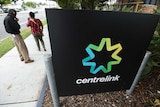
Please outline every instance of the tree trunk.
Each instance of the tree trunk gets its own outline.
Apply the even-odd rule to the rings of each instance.
[[[94,4],[95,0],[91,0],[85,1],[87,0],[82,0],[81,5],[82,9],[92,10],[96,9],[95,8]]]

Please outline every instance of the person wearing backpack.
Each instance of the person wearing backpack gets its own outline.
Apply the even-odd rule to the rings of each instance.
[[[40,48],[39,40],[40,41],[45,52],[46,50],[45,45],[43,39],[43,35],[44,37],[43,32],[43,25],[41,21],[39,20],[41,19],[35,18],[35,13],[31,12],[29,12],[29,16],[31,17],[28,18],[27,27],[30,27],[31,28],[31,32],[35,40],[36,44],[38,48],[38,51],[42,50]]]

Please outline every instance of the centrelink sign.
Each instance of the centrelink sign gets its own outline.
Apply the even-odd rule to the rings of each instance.
[[[97,72],[102,72],[107,73],[111,72],[113,64],[114,65],[116,65],[120,63],[122,59],[118,54],[122,49],[122,47],[120,43],[113,45],[111,43],[111,39],[109,38],[102,38],[102,39],[99,45],[98,46],[93,44],[89,44],[86,48],[87,49],[85,49],[89,56],[85,58],[82,60],[83,66],[89,66],[90,68],[90,73],[95,74],[99,73]],[[118,75],[114,76],[108,75],[104,77],[98,77],[98,78],[96,77],[80,79],[77,79],[76,82],[78,84],[95,83],[104,82],[119,81],[120,76]],[[109,61],[103,64],[106,64],[104,65],[99,65],[97,66],[96,62],[92,62],[92,58],[93,59],[96,57],[93,51],[100,52],[101,52],[104,47],[107,55],[107,51],[114,52],[111,55],[111,56],[113,60]]]
[[[137,73],[145,54],[151,40],[158,21],[159,17],[155,15],[136,13],[128,13],[105,11],[80,10],[54,9],[46,9],[47,22],[51,44],[52,52],[52,59],[58,93],[61,96],[83,94],[96,93],[114,91],[125,90],[129,89]]]

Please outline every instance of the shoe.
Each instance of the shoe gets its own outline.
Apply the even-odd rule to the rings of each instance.
[[[25,61],[25,63],[31,63],[35,61],[33,60],[29,60]]]
[[[24,61],[23,57],[22,59],[21,57],[21,61]]]
[[[43,50],[46,51],[46,49]]]

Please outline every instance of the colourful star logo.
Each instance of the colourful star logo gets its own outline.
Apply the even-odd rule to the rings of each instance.
[[[109,38],[102,38],[101,42],[100,42],[99,46],[97,46],[93,44],[89,44],[86,48],[87,49],[85,49],[89,56],[83,59],[82,58],[82,62],[83,66],[90,66],[90,73],[95,74],[100,71],[102,70],[105,73],[107,73],[111,71],[112,70],[112,66],[115,65],[119,64],[121,62],[122,58],[117,55],[122,49],[122,47],[120,43],[116,44],[112,46],[111,45],[111,39]],[[95,56],[95,55],[92,50],[94,50],[98,52],[102,51],[102,50],[105,45],[106,43],[106,51],[111,51],[116,50],[112,53],[111,57],[115,60],[111,61],[109,61],[106,63],[106,67],[102,65],[101,65],[96,68],[96,63],[94,62],[88,62],[96,57]]]

